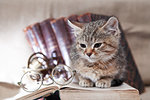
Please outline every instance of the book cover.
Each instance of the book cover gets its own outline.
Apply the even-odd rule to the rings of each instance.
[[[56,37],[57,41],[58,44],[63,58],[64,58],[65,64],[69,66],[70,64],[69,49],[72,43],[71,37],[68,31],[67,30],[67,29],[64,18],[59,18],[59,19],[51,21],[50,24],[51,22],[51,26],[53,29],[53,31]]]
[[[24,31],[26,38],[30,46],[34,52],[41,52],[41,50],[38,43],[34,33],[33,32],[32,28],[29,26],[25,28]]]
[[[31,26],[32,30],[32,32],[33,32],[36,39],[38,43],[38,45],[40,49],[40,50],[44,55],[48,56],[47,47],[46,49],[45,38],[44,40],[43,35],[41,31],[41,26],[40,28],[39,23],[37,23]]]
[[[44,20],[44,21],[40,23],[41,31],[43,35],[43,37],[45,41],[48,53],[48,56],[46,57],[51,58],[52,56],[52,52],[54,52],[55,51],[60,58],[61,56],[61,62],[59,63],[64,63],[64,60],[63,60],[59,45],[58,44],[55,34],[51,26],[50,22],[54,20],[55,19],[46,19],[48,20]]]

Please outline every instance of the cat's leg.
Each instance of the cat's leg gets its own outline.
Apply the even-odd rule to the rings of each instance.
[[[79,76],[79,85],[83,87],[93,87],[94,83],[89,79],[84,78],[81,76]]]
[[[96,87],[105,88],[111,87],[111,81],[114,79],[112,78],[103,78],[95,82],[95,85]]]

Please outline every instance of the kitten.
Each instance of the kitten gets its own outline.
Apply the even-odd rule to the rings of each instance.
[[[118,19],[115,17],[111,17],[106,21],[102,19],[97,21],[86,23],[70,22],[68,19],[68,24],[72,29],[76,39],[75,38],[75,43],[72,45],[70,53],[71,61],[72,65],[76,71],[79,79],[79,85],[85,87],[90,87],[94,86],[102,88],[106,88],[108,87],[121,85],[125,77],[124,77],[126,70],[126,62],[124,54],[123,48],[120,43],[121,37],[121,32],[120,32]]]

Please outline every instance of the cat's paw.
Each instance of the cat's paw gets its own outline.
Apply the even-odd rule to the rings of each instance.
[[[103,88],[107,88],[111,87],[111,81],[106,79],[100,79],[102,80],[98,80],[95,84],[96,87]]]
[[[85,87],[93,87],[94,83],[92,81],[84,79],[85,80],[80,80],[79,83],[80,86]]]

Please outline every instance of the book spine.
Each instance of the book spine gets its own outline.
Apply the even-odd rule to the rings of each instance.
[[[48,52],[48,58],[51,58],[52,57],[52,53],[55,51],[60,58],[60,63],[64,63],[64,58],[63,60],[62,56],[58,43],[56,38],[55,33],[54,33],[52,28],[50,22],[54,20],[55,19],[48,19],[40,23],[41,30],[43,35],[43,37],[45,41]]]
[[[42,53],[47,56],[48,56],[48,54],[46,46],[45,41],[43,37],[43,35],[40,28],[39,23],[37,23],[33,25],[32,28],[34,34],[39,45],[39,49],[40,48]]]
[[[52,27],[53,31],[55,34],[59,47],[62,54],[62,56],[65,62],[65,64],[69,66],[70,65],[70,61],[69,52],[68,52],[70,47],[72,43],[71,37],[68,31],[67,30],[67,29],[64,18],[59,18],[61,19],[54,20],[50,22]]]
[[[66,18],[67,19],[71,21],[77,21],[78,15],[72,15]]]
[[[78,17],[78,21],[82,23],[87,23],[92,21],[91,18],[91,14],[90,13],[86,13],[86,14],[81,15]]]
[[[30,46],[34,52],[40,52],[41,51],[39,47],[39,45],[36,38],[34,33],[33,32],[32,28],[29,26],[28,27],[24,29],[25,36]]]

